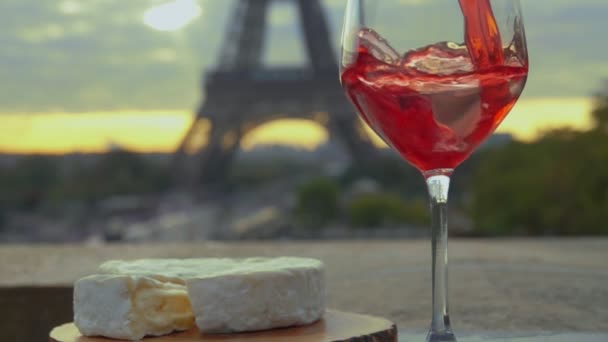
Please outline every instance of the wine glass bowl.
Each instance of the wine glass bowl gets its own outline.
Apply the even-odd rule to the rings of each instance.
[[[347,19],[343,36],[343,56],[341,66],[341,81],[349,97],[366,123],[388,144],[401,153],[406,160],[422,171],[447,170],[453,169],[469,156],[473,150],[493,132],[513,106],[521,93],[526,80],[528,67],[524,32],[520,15],[509,15],[513,28],[503,30],[512,33],[510,37],[502,37],[497,22],[478,24],[481,16],[478,12],[491,10],[488,0],[460,0],[464,5],[473,6],[472,14],[463,22],[467,30],[446,28],[452,37],[454,31],[465,31],[464,44],[444,40],[400,52],[385,38],[365,22],[372,21],[364,10],[371,1],[354,0],[349,2],[347,14],[353,12],[356,19]],[[514,0],[501,0],[492,2],[516,4]],[[504,6],[512,11],[519,12],[519,6]],[[375,3],[369,6],[376,9],[383,6]],[[458,8],[453,14],[463,16]],[[441,13],[445,13],[443,6],[439,6]],[[409,29],[405,23],[403,30]]]
[[[348,0],[342,37],[342,52],[340,78],[347,95],[364,121],[389,145],[411,164],[421,171],[427,182],[431,203],[433,266],[433,318],[427,341],[455,341],[450,325],[447,307],[447,203],[450,175],[477,147],[491,135],[513,107],[524,88],[528,73],[528,59],[524,27],[519,0],[428,0],[424,2],[401,2],[366,0]]]

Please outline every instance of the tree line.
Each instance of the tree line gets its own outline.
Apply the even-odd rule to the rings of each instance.
[[[595,126],[589,131],[581,132],[568,129],[560,129],[548,131],[537,141],[530,143],[517,142],[483,153],[471,179],[472,190],[470,211],[477,233],[485,235],[561,235],[608,234],[608,82],[605,89],[594,97],[594,108],[592,114]]]

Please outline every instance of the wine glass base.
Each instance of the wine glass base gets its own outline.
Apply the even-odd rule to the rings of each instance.
[[[446,331],[444,332],[430,332],[428,333],[426,341],[429,342],[457,342],[457,340],[454,334],[450,331]]]

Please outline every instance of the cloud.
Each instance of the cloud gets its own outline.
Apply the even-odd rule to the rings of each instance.
[[[78,2],[71,0],[66,0],[61,2],[60,1],[59,8],[60,12],[67,15],[74,15],[78,14],[82,12],[84,8],[84,4],[80,2]]]
[[[0,20],[3,24],[0,37],[4,47],[0,51],[0,75],[4,88],[0,95],[0,112],[63,110],[67,111],[106,110],[121,108],[157,109],[194,107],[200,98],[199,82],[201,67],[211,65],[215,59],[215,53],[223,35],[225,14],[229,9],[212,4],[207,7],[215,10],[216,22],[198,21],[178,32],[167,33],[155,31],[145,26],[142,20],[143,13],[150,5],[151,1],[124,2],[116,0],[103,1],[89,0],[79,12],[66,14],[55,2],[39,2],[35,0],[4,0],[0,5]]]
[[[196,0],[174,0],[174,1],[161,4],[150,8],[145,11],[143,15],[143,20],[145,24],[155,29],[162,31],[174,31],[182,28],[197,18],[202,14],[202,9]]]
[[[278,27],[285,26],[290,26],[294,23],[296,23],[299,19],[296,14],[296,9],[294,5],[289,3],[278,3],[270,9],[269,18],[269,22],[270,26]]]
[[[429,2],[427,1],[429,0],[399,0],[399,4],[404,5],[413,6],[417,6],[422,5]]]
[[[3,46],[0,50],[0,112],[113,110],[125,108],[148,109],[194,109],[202,96],[199,86],[202,71],[214,68],[235,1],[197,0],[204,10],[201,17],[182,29],[172,32],[156,31],[146,26],[141,18],[149,7],[167,2],[158,0],[124,1],[120,0],[54,1],[24,0],[1,0],[0,5],[0,42]],[[604,44],[608,23],[604,18],[608,11],[608,3],[604,0],[539,0],[523,2],[531,55],[531,74],[526,92],[527,96],[586,96],[592,93],[603,78],[608,78],[608,46]],[[397,45],[414,47],[440,40],[462,40],[460,30],[445,27],[460,27],[456,2],[448,1],[453,10],[431,17],[427,14],[435,5],[449,3],[443,0],[382,0],[386,13],[380,28]],[[266,62],[286,64],[302,62],[305,56],[298,39],[299,30],[292,25],[286,25],[280,7],[273,22],[280,24],[269,36],[266,55]],[[345,0],[324,0],[337,52]],[[404,5],[408,6],[408,11],[400,10]]]

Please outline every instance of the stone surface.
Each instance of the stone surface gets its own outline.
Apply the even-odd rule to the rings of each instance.
[[[396,322],[402,331],[426,329],[430,318],[430,242],[426,240],[407,240],[403,241],[343,242],[309,242],[219,243],[143,245],[79,246],[1,246],[0,252],[0,324],[7,328],[10,324],[27,324],[26,314],[14,313],[14,307],[4,306],[17,301],[26,307],[33,301],[45,297],[40,293],[30,294],[40,286],[69,287],[75,279],[93,272],[102,261],[115,258],[172,257],[232,257],[289,255],[320,258],[326,263],[329,294],[329,307],[341,310],[384,316]],[[453,326],[456,332],[467,331],[531,332],[538,331],[579,332],[608,332],[608,239],[595,239],[493,240],[455,240],[450,242],[450,307]],[[49,329],[41,319],[36,319],[31,329]],[[22,286],[28,286],[30,299],[18,297]]]
[[[604,342],[608,341],[608,334],[598,333],[553,333],[541,332],[539,333],[508,333],[498,334],[494,333],[476,334],[459,334],[457,338],[459,342]],[[424,342],[426,334],[422,333],[407,333],[400,332],[399,342]]]

